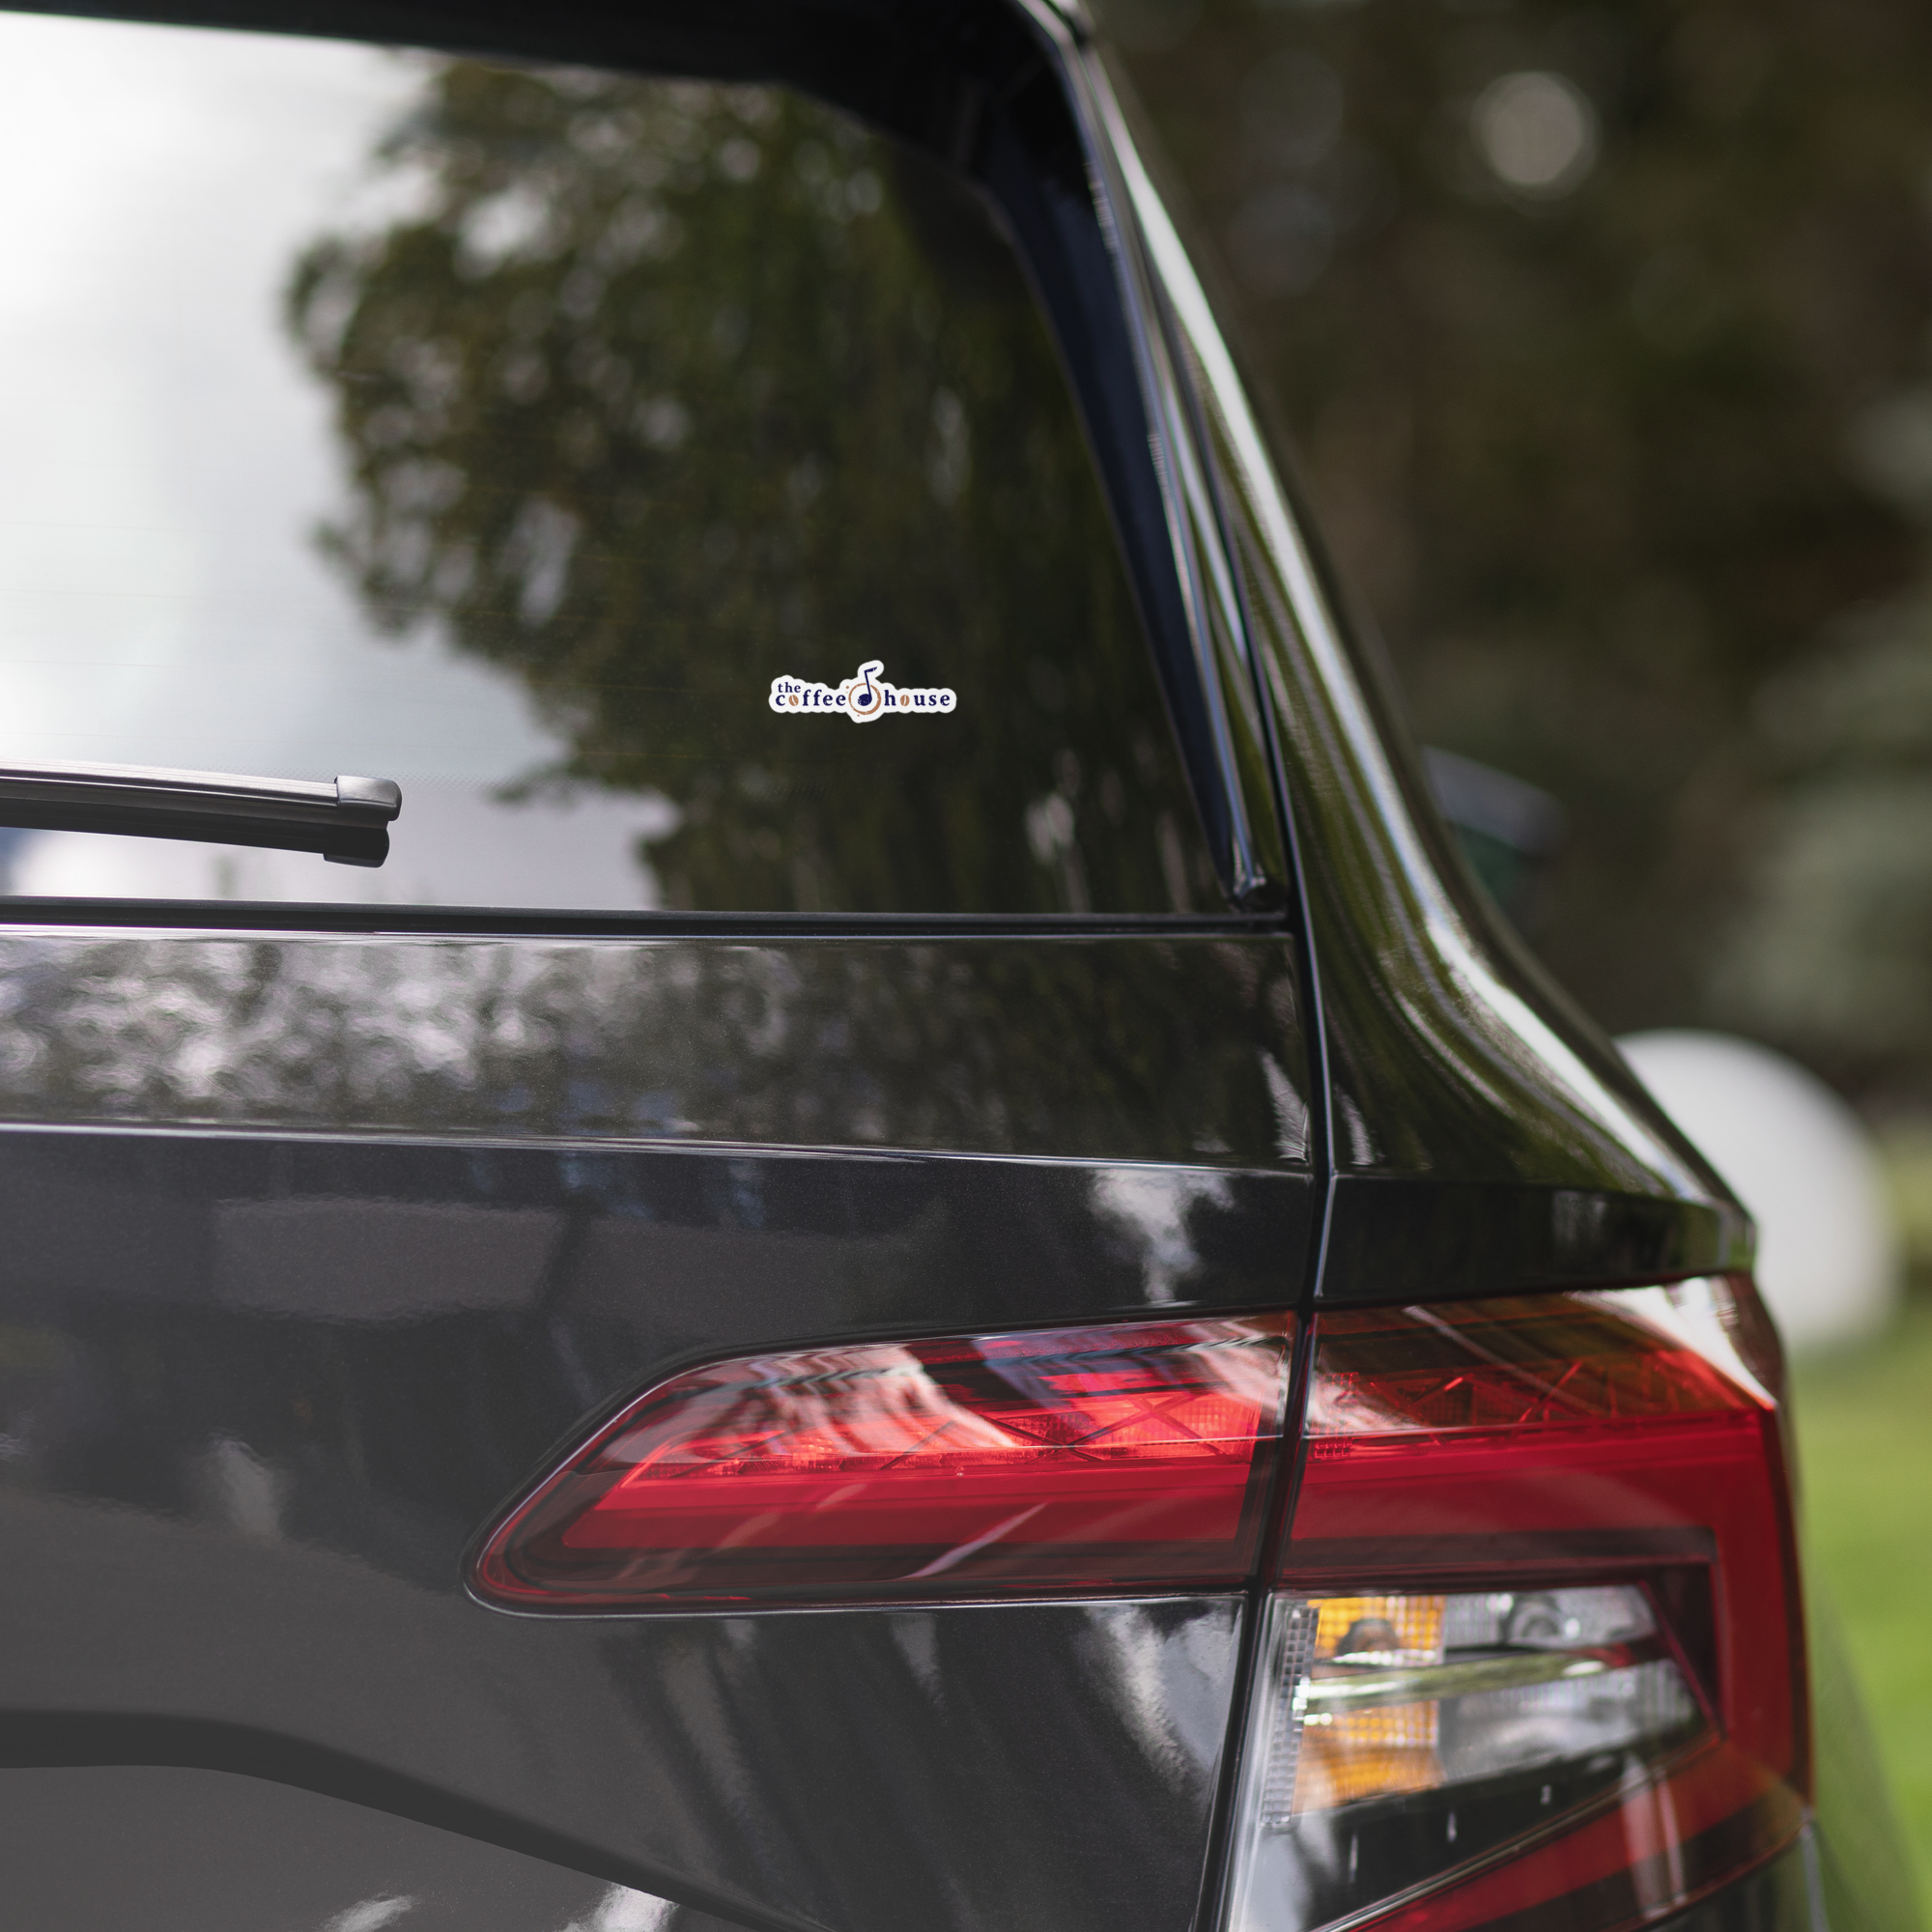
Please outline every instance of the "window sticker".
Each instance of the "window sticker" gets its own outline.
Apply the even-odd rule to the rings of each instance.
[[[770,709],[783,717],[838,712],[857,724],[871,723],[883,716],[933,716],[955,711],[957,696],[951,687],[897,687],[883,678],[883,661],[874,659],[861,665],[856,676],[843,680],[836,690],[824,684],[782,675],[773,680],[769,699]]]

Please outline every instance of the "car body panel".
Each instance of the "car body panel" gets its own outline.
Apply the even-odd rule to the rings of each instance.
[[[1129,1903],[1179,1928],[1191,1915],[1236,1663],[1234,1599],[557,1623],[488,1612],[462,1592],[463,1548],[503,1497],[611,1406],[694,1360],[813,1337],[1006,1328],[1300,1298],[1314,1222],[1291,955],[1276,938],[739,944],[45,935],[12,940],[14,1124],[0,1135],[8,1588],[0,1592],[0,1753],[22,1760],[179,1764],[269,1776],[460,1829],[625,1885],[779,1924],[1112,1925]]]

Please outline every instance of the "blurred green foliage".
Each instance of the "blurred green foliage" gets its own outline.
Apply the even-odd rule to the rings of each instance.
[[[1922,1295],[1932,1289],[1932,1120],[1920,1114],[1890,1121],[1876,1139],[1888,1204],[1899,1244],[1901,1262],[1909,1286]]]
[[[1932,1297],[1913,1296],[1900,1325],[1884,1340],[1835,1354],[1800,1359],[1795,1374],[1802,1516],[1808,1558],[1822,1577],[1838,1614],[1916,1860],[1921,1897],[1932,1901],[1932,1646],[1926,1642],[1927,1605],[1932,1602],[1932,1409],[1923,1393],[1932,1381]]]
[[[1611,10],[1526,0],[1098,0],[1124,73],[1154,126],[1244,312],[1249,356],[1294,434],[1327,536],[1394,650],[1423,737],[1542,784],[1567,808],[1572,830],[1529,924],[1557,975],[1614,1031],[1696,1022],[1736,1027],[1788,1047],[1870,1103],[1932,1093],[1932,599],[1919,581],[1932,500],[1932,14],[1909,0],[1632,0]]]

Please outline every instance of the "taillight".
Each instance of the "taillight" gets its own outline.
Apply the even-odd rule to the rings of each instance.
[[[1776,1404],[1732,1341],[1760,1334],[1747,1286],[1707,1281],[1675,1288],[1321,1315],[1316,1323],[1301,1481],[1266,1613],[1237,1801],[1230,1932],[1295,1932],[1366,1919],[1406,1932],[1453,1932],[1500,1919],[1603,1932],[1676,1908],[1789,1844],[1804,1820],[1805,1736],[1803,1649]]]
[[[1290,1318],[1276,1314],[811,1350],[724,1361],[672,1378],[628,1405],[486,1537],[469,1568],[470,1588],[486,1602],[520,1610],[628,1610],[1239,1585],[1256,1569],[1267,1475],[1281,1434]]]
[[[1804,1823],[1807,1780],[1803,1643],[1777,1410],[1776,1344],[1747,1282],[1710,1280],[1661,1288],[1319,1314],[1311,1340],[1301,1467],[1279,1548],[1264,1548],[1293,1324],[1285,1313],[812,1349],[716,1362],[673,1377],[626,1406],[516,1504],[480,1542],[468,1577],[483,1602],[522,1611],[611,1613],[1250,1587],[1262,1617],[1235,1804],[1227,1932],[1304,1932],[1368,1922],[1394,1932],[1462,1932],[1506,1919],[1514,1932],[1618,1932],[1684,1905],[1789,1845]]]

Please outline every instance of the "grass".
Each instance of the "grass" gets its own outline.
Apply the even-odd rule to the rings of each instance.
[[[1882,1341],[1846,1351],[1802,1359],[1794,1369],[1803,1528],[1808,1560],[1836,1606],[1913,1854],[1922,1899],[1932,1900],[1932,1295],[1911,1295],[1899,1321]]]

